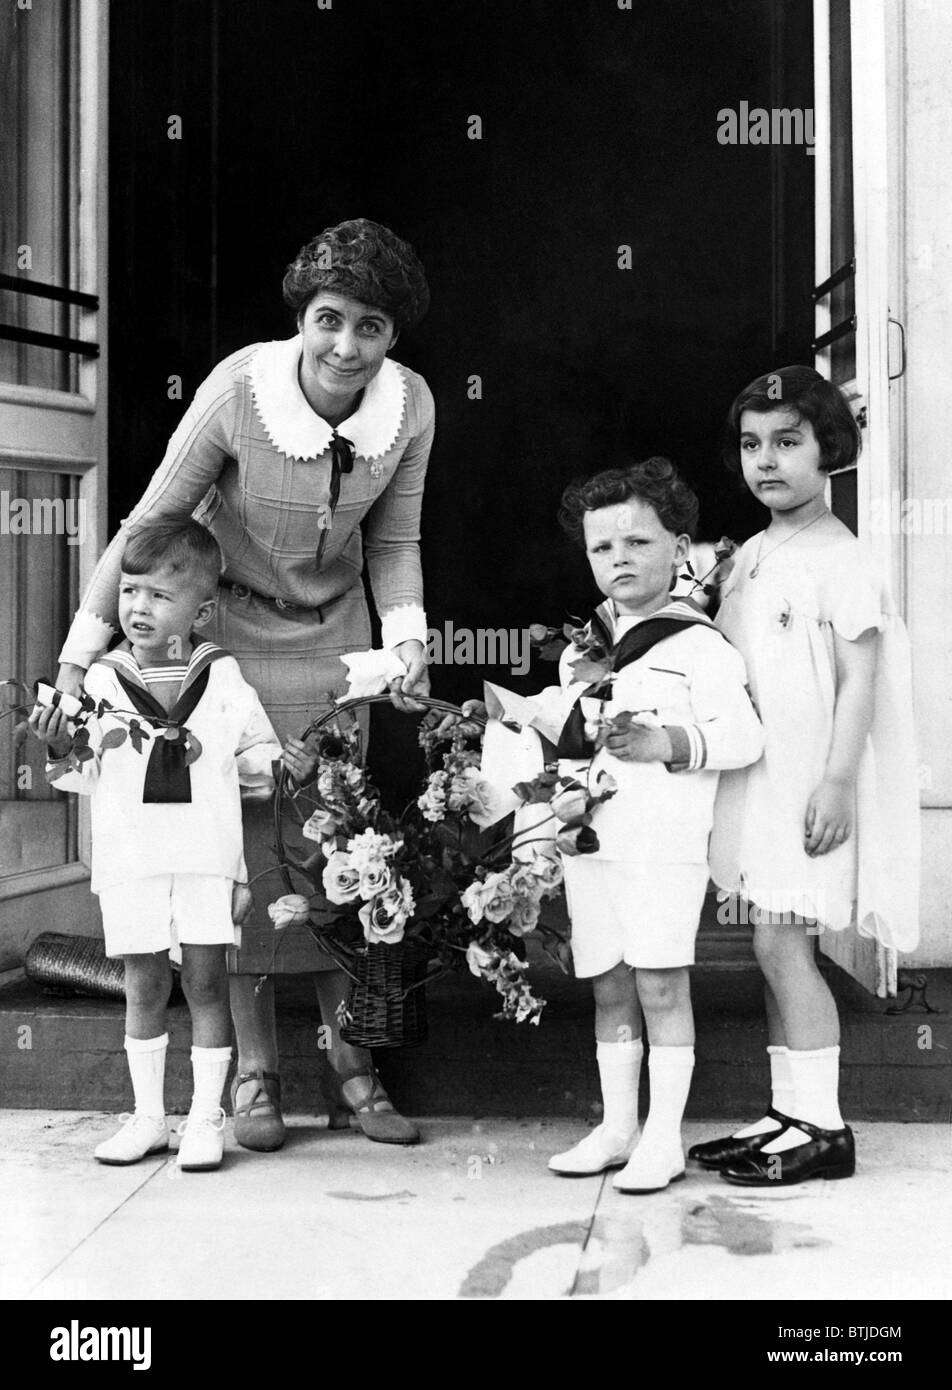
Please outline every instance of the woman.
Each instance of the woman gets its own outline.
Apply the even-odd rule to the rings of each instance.
[[[220,363],[199,388],[146,492],[100,560],[61,653],[60,688],[77,692],[86,668],[116,636],[119,557],[129,535],[146,522],[193,515],[214,533],[226,558],[216,617],[203,633],[233,653],[258,693],[282,741],[297,734],[347,689],[341,654],[370,647],[371,630],[362,581],[364,550],[385,646],[402,658],[407,674],[390,682],[393,702],[404,711],[417,708],[407,696],[429,692],[424,655],[426,631],[419,550],[419,522],[425,473],[434,431],[434,401],[424,379],[386,356],[402,329],[420,321],[430,302],[423,270],[411,247],[378,223],[358,218],[326,230],[303,247],[283,278],[284,299],[297,315],[297,337],[243,348]],[[341,1041],[336,1011],[349,982],[303,927],[287,929],[277,938],[266,908],[280,890],[270,874],[253,885],[254,909],[232,957],[232,1009],[238,1041],[238,1071],[233,1088],[236,1139],[245,1147],[271,1151],[283,1143],[272,974],[312,972],[340,1091],[368,1137],[384,1142],[414,1143],[420,1135],[392,1106],[373,1068],[370,1053]],[[274,864],[270,807],[245,807],[245,849],[250,879]]]

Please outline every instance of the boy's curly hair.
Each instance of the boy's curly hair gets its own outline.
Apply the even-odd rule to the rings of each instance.
[[[398,330],[414,326],[425,314],[429,306],[429,292],[423,268],[412,247],[385,226],[365,218],[347,220],[323,231],[303,246],[287,269],[283,282],[283,298],[299,318],[309,302],[318,292],[333,292],[382,310],[392,318]]]
[[[662,457],[652,457],[628,467],[606,470],[589,478],[574,481],[563,492],[558,517],[560,524],[572,540],[585,547],[583,519],[586,512],[636,499],[651,506],[665,529],[676,535],[687,534],[693,540],[696,534],[699,514],[699,501],[671,461]]]

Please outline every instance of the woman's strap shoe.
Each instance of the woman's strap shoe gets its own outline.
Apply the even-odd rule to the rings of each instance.
[[[396,1111],[374,1068],[369,1066],[338,1076],[343,1099],[351,1108],[364,1135],[375,1142],[408,1145],[418,1143],[421,1137],[420,1132],[416,1125]],[[368,1093],[360,1103],[351,1103],[342,1091],[345,1084],[359,1077],[366,1078],[370,1084]]]
[[[231,1085],[231,1096],[234,1119],[234,1131],[236,1142],[243,1147],[253,1151],[268,1152],[280,1149],[285,1142],[286,1130],[281,1112],[281,1082],[277,1074],[259,1069],[253,1072],[237,1074]],[[249,1082],[258,1082],[250,1100],[241,1106],[236,1102],[239,1087]]]
[[[765,1187],[791,1185],[813,1178],[838,1179],[850,1177],[855,1173],[855,1146],[853,1132],[848,1126],[838,1130],[825,1130],[801,1120],[793,1119],[789,1123],[811,1137],[807,1142],[779,1153],[758,1152],[739,1159],[721,1170],[721,1176],[733,1184]]]
[[[778,1122],[779,1127],[746,1137],[728,1136],[692,1146],[688,1151],[688,1159],[699,1164],[706,1169],[717,1170],[757,1152],[795,1122],[772,1107],[767,1107],[766,1116]]]

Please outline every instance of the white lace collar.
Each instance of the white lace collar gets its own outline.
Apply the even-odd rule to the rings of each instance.
[[[301,335],[291,339],[263,343],[252,358],[249,369],[252,394],[258,414],[272,444],[287,457],[305,460],[319,457],[329,448],[334,429],[310,407],[300,387],[298,369],[302,345]],[[406,380],[400,366],[386,357],[380,369],[367,385],[358,410],[338,426],[338,431],[355,445],[356,456],[369,460],[380,457],[389,451],[398,436],[405,408]]]

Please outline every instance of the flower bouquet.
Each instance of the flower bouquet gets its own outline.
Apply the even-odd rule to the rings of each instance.
[[[276,928],[305,922],[324,949],[351,975],[355,985],[342,1016],[342,1037],[358,1046],[397,1046],[422,1040],[422,986],[448,969],[465,969],[493,984],[501,997],[500,1018],[539,1023],[545,1001],[534,994],[527,975],[524,939],[538,931],[549,954],[565,968],[567,948],[562,933],[543,920],[543,903],[562,892],[561,854],[598,847],[591,828],[592,808],[615,792],[609,777],[593,790],[548,768],[532,780],[517,784],[507,800],[479,772],[482,720],[467,720],[441,736],[438,725],[443,713],[460,714],[456,707],[430,698],[421,701],[431,709],[418,737],[427,762],[422,791],[397,817],[388,812],[362,761],[360,725],[352,718],[356,708],[390,698],[382,695],[345,700],[301,736],[317,758],[312,780],[299,787],[282,770],[274,806],[279,865],[288,892],[268,909]],[[530,825],[517,829],[511,805],[534,810]],[[296,823],[301,848],[292,848],[290,827]]]

